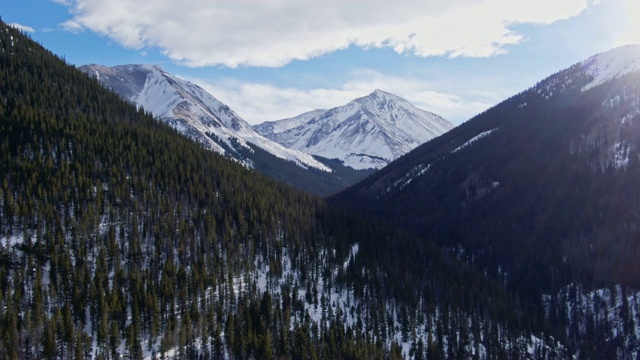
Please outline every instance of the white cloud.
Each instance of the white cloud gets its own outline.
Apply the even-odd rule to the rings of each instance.
[[[265,121],[282,119],[295,116],[316,109],[326,109],[343,105],[352,100],[367,95],[376,89],[387,91],[407,99],[419,108],[436,113],[455,123],[464,121],[502,100],[502,94],[467,92],[463,90],[457,91],[458,95],[445,91],[431,90],[438,85],[429,82],[386,75],[370,70],[361,70],[353,73],[348,80],[334,88],[299,89],[278,87],[271,84],[242,82],[235,80],[224,80],[213,83],[200,79],[191,79],[220,100],[228,105],[248,122],[255,124]]]
[[[577,15],[589,7],[589,0],[428,0],[405,0],[401,2],[384,0],[327,0],[321,1],[299,0],[162,0],[55,0],[70,7],[74,18],[66,23],[67,28],[77,31],[76,25],[110,37],[125,47],[138,49],[148,46],[156,46],[172,59],[191,66],[223,65],[233,67],[244,65],[278,67],[294,60],[305,60],[354,45],[364,47],[389,47],[400,53],[408,53],[420,56],[450,56],[485,57],[505,52],[505,46],[523,42],[523,36],[512,29],[512,25],[521,23],[548,24]]]
[[[73,20],[69,20],[61,24],[60,25],[62,29],[71,32],[75,33],[82,32],[85,28],[77,22]]]
[[[23,25],[16,23],[8,23],[7,25],[26,33],[34,33],[35,31],[35,29],[31,27]]]

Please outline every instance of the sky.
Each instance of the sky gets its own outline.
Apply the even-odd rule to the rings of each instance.
[[[98,64],[109,66],[129,64],[158,64],[168,72],[196,83],[226,104],[251,124],[291,117],[316,109],[336,107],[380,89],[401,96],[421,108],[440,115],[457,125],[509,97],[527,89],[546,77],[592,55],[623,45],[640,43],[640,0],[297,0],[0,0],[0,17],[73,65]]]

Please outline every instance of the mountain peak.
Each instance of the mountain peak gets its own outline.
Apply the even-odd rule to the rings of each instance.
[[[379,89],[377,89],[368,95],[358,98],[352,101],[353,103],[357,103],[371,111],[379,111],[383,110],[389,112],[396,112],[392,108],[403,109],[400,111],[407,111],[412,112],[423,111],[402,97],[396,95]]]
[[[379,89],[375,89],[369,96],[386,96],[391,95],[396,96],[392,94]]]
[[[640,44],[623,46],[595,55],[580,63],[581,66],[586,73],[594,79],[582,89],[585,90],[592,88],[610,80],[612,80],[624,75],[640,70]]]
[[[224,104],[200,87],[176,76],[171,75],[155,64],[130,64],[121,66],[107,67],[97,65],[81,66],[81,70],[93,76],[106,86],[112,89],[126,99],[134,102],[163,120],[181,132],[214,151],[237,159],[249,167],[254,166],[252,162],[239,156],[241,152],[252,151],[248,143],[262,149],[278,158],[293,162],[304,169],[312,168],[331,173],[330,168],[321,163],[308,154],[288,149],[265,138],[254,131],[248,123]]]
[[[390,93],[377,89],[368,95],[354,100],[343,106],[316,113],[303,114],[296,118],[260,124],[254,127],[262,135],[287,147],[332,159],[339,159],[347,166],[357,169],[381,168],[393,160],[428,140],[440,135],[453,127],[451,123],[437,115],[418,108],[406,100]]]
[[[368,95],[358,99],[374,99],[398,101],[407,102],[406,100],[398,96],[388,92],[378,89],[376,89]]]

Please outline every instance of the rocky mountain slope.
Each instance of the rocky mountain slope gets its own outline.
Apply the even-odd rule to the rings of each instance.
[[[80,70],[94,77],[104,85],[152,114],[195,141],[216,152],[282,181],[315,193],[331,193],[363,177],[366,173],[358,173],[300,151],[288,149],[262,136],[252,129],[248,123],[227,106],[198,86],[181,78],[172,75],[155,65],[127,65],[111,67],[96,65],[84,65]]]
[[[254,126],[254,129],[264,136],[289,148],[332,159],[339,159],[344,165],[357,169],[380,168],[426,141],[438,136],[453,128],[452,124],[437,115],[417,108],[406,100],[381,90],[377,90],[367,96],[352,101],[345,105],[328,110],[317,110],[289,119],[267,122]]]
[[[95,77],[100,82],[151,113],[167,122],[174,128],[215,151],[247,163],[251,168],[252,164],[250,159],[240,158],[236,148],[240,146],[247,147],[247,143],[253,144],[280,158],[292,161],[300,166],[317,168],[326,171],[330,170],[307,154],[287,149],[277,145],[256,133],[249,124],[227,106],[198,86],[166,72],[157,65],[130,65],[107,67],[93,64],[80,67],[80,70]]]

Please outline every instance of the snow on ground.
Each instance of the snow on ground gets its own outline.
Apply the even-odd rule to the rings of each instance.
[[[498,128],[486,131],[485,131],[479,134],[467,141],[463,144],[452,151],[451,153],[455,153],[461,150],[477,141],[482,138],[487,136],[497,129]]]
[[[619,357],[636,359],[640,354],[640,350],[637,346],[640,342],[640,292],[626,289],[619,285],[608,288],[604,288],[587,291],[580,285],[572,284],[553,295],[544,295],[543,300],[547,317],[550,317],[553,311],[563,321],[567,323],[567,331],[568,335],[580,338],[588,335],[591,327],[598,326],[605,326],[601,340],[620,349],[621,343],[627,349],[627,353],[623,356],[619,352]]]
[[[587,73],[593,77],[593,80],[582,88],[583,92],[587,90],[624,75],[640,70],[640,45],[628,45],[611,50],[594,56],[581,63]]]
[[[0,238],[0,246],[5,248],[12,247],[23,244],[24,242],[24,237],[21,235],[17,235],[15,234],[8,237],[4,237]]]
[[[615,168],[619,169],[628,167],[629,161],[629,156],[631,152],[631,147],[627,144],[618,142],[609,150],[613,153],[613,160],[614,160],[613,164]]]
[[[421,164],[412,168],[405,176],[400,179],[395,181],[392,187],[395,188],[399,187],[399,191],[403,189],[408,185],[416,178],[421,176],[427,173],[431,165],[432,164]],[[392,189],[390,188],[387,190],[389,191]]]

